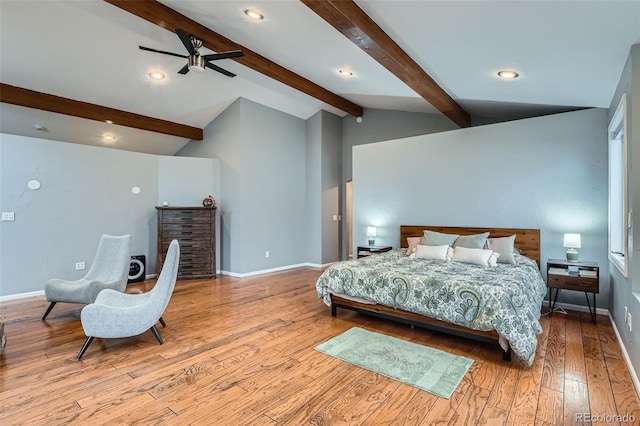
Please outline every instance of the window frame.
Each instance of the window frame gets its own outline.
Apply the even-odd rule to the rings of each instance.
[[[627,134],[627,112],[626,93],[623,93],[613,116],[612,117],[608,127],[608,152],[609,156],[608,167],[608,206],[609,210],[608,225],[608,257],[611,263],[622,273],[624,277],[628,277],[629,259],[629,228],[630,224],[629,219],[630,214],[629,210],[628,193],[628,170],[627,153],[628,149]],[[612,252],[611,242],[612,230],[612,195],[611,150],[611,144],[615,142],[620,131],[622,131],[621,145],[621,152],[622,162],[621,166],[622,172],[622,195],[621,193],[622,213],[621,223],[622,229],[622,255]]]

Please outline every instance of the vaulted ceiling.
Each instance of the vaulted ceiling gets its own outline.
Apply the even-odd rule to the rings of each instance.
[[[430,1],[374,0],[199,1],[195,0],[135,1],[18,1],[0,0],[0,132],[152,153],[171,155],[192,139],[239,96],[305,119],[323,109],[341,116],[366,116],[366,107],[443,114],[461,127],[473,121],[512,119],[586,107],[608,107],[631,46],[640,42],[640,1]],[[216,61],[215,64],[238,75],[233,79],[211,70],[178,74],[186,59],[139,50],[138,45],[185,55],[185,48],[173,30],[178,27],[203,39],[201,54],[241,49],[245,57]],[[515,69],[521,77],[506,82],[495,75],[502,69]],[[265,18],[255,22],[243,12],[248,9],[258,9]],[[162,81],[152,81],[148,74],[156,69],[166,74]],[[341,68],[353,71],[351,78],[337,73]],[[115,140],[104,141],[103,134],[115,135]]]

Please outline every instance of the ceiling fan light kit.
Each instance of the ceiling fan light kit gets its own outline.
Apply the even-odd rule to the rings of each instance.
[[[197,71],[203,71],[206,67],[229,77],[235,77],[235,74],[211,63],[210,61],[240,57],[244,56],[243,52],[239,50],[204,55],[200,55],[199,50],[202,46],[202,41],[196,37],[187,33],[183,30],[179,29],[174,29],[189,54],[187,55],[158,50],[142,46],[138,46],[142,50],[178,57],[187,59],[187,64],[182,67],[178,72],[180,74],[187,74],[190,70]]]
[[[196,55],[191,55],[188,59],[188,69],[191,71],[204,71],[205,67],[205,61],[202,56]]]

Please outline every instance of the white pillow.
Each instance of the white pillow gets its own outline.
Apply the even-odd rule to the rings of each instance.
[[[450,247],[447,245],[431,246],[421,245],[417,245],[415,252],[415,257],[418,258],[428,259],[447,260],[451,259],[447,257]]]
[[[491,250],[467,248],[463,247],[455,247],[452,259],[454,261],[476,264],[483,266],[496,266],[496,262],[499,255]]]

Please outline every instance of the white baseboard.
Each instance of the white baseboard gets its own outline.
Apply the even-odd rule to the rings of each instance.
[[[0,296],[0,302],[5,301],[20,299],[39,296],[44,296],[44,289],[39,291],[27,292],[4,296]]]
[[[623,357],[626,363],[630,373],[636,392],[640,398],[640,381],[636,372],[634,369],[627,351],[622,339],[619,333],[615,322],[613,318],[609,312],[609,317],[616,337],[619,343]]]
[[[289,265],[280,267],[262,270],[242,274],[221,270],[220,269],[219,274],[238,278],[242,278],[276,272],[304,267],[312,267],[319,268],[323,267],[323,265],[308,263],[301,263],[299,264]]]

